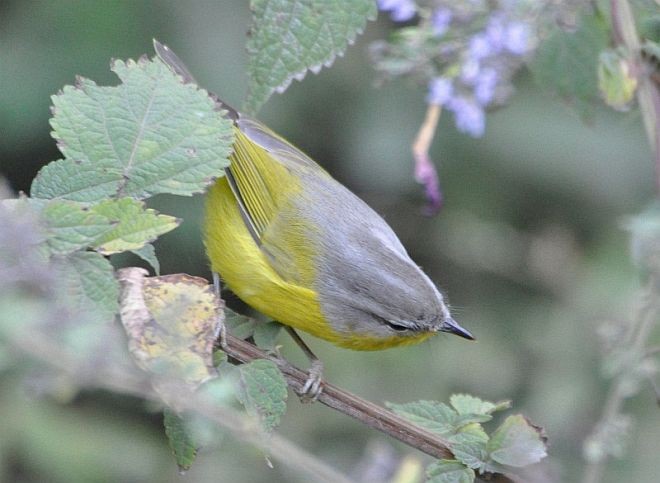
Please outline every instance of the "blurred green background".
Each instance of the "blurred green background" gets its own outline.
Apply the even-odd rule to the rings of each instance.
[[[261,119],[303,149],[386,218],[414,258],[447,293],[459,322],[478,336],[477,344],[442,335],[420,346],[370,353],[352,352],[306,337],[325,364],[328,380],[373,401],[447,400],[452,392],[468,392],[488,400],[513,399],[515,409],[546,428],[550,441],[550,457],[544,465],[554,481],[577,481],[582,469],[581,444],[599,418],[608,385],[601,375],[597,329],[605,321],[629,319],[640,281],[628,253],[628,238],[620,223],[625,216],[639,213],[654,196],[654,171],[638,113],[620,114],[600,107],[587,124],[566,104],[537,88],[525,72],[517,79],[518,90],[508,106],[488,115],[486,137],[476,140],[457,133],[449,116],[443,117],[432,153],[439,167],[447,207],[435,218],[422,217],[423,194],[412,178],[411,142],[425,113],[423,90],[399,81],[376,89],[367,54],[368,42],[386,36],[391,26],[382,15],[332,68],[293,84],[285,94],[273,98],[261,113]],[[56,1],[5,0],[0,3],[0,172],[16,191],[27,190],[38,169],[59,155],[49,132],[49,97],[80,74],[104,85],[117,83],[109,68],[110,59],[152,55],[152,37],[170,45],[188,65],[202,85],[236,106],[245,96],[246,65],[245,34],[250,20],[246,1]],[[46,397],[7,368],[0,373],[0,481],[230,481],[234,482],[299,481],[299,477],[280,465],[270,470],[260,452],[227,439],[218,450],[202,450],[192,470],[180,477],[163,434],[161,417],[138,400],[97,392]],[[397,454],[427,458],[318,404],[301,406],[292,396],[280,433],[348,474],[360,464],[373,440],[392,445]],[[200,238],[201,196],[190,198],[158,197],[150,203],[159,210],[185,219],[181,227],[156,243],[163,273],[183,272],[210,277]],[[609,464],[606,481],[656,481],[660,438],[660,414],[649,389],[626,404],[638,420],[626,461]],[[298,350],[282,337],[285,355],[295,363],[306,364]]]

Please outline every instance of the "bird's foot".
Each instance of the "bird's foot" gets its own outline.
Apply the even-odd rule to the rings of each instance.
[[[308,377],[299,395],[302,403],[311,403],[316,401],[321,393],[323,388],[322,386],[323,364],[319,359],[314,359],[308,372]]]

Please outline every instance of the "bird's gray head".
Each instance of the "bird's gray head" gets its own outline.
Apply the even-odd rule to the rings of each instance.
[[[442,331],[452,333],[468,339],[473,339],[472,335],[454,321],[442,295],[429,278],[410,258],[394,233],[384,220],[363,203],[357,209],[354,201],[351,210],[343,211],[325,235],[321,233],[321,239],[326,241],[320,248],[323,253],[318,258],[317,290],[322,311],[335,330],[341,334],[359,334],[376,338],[413,337],[426,333]]]

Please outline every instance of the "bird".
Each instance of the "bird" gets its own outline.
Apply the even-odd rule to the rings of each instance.
[[[206,250],[216,281],[218,274],[231,291],[251,307],[284,325],[312,361],[310,377],[302,392],[316,398],[321,388],[322,364],[295,332],[299,330],[344,348],[359,350],[376,350],[417,343],[443,331],[473,340],[473,335],[454,320],[442,294],[431,280],[411,258],[394,232],[384,219],[307,155],[253,117],[240,112],[210,93],[218,109],[233,124],[234,142],[229,165],[210,188],[206,196],[204,232]],[[170,48],[154,40],[157,57],[186,83],[197,84],[187,67]]]

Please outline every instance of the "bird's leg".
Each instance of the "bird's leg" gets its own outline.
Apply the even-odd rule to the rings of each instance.
[[[321,386],[323,370],[323,363],[311,350],[293,328],[285,325],[285,328],[295,342],[305,354],[311,362],[311,366],[308,372],[308,378],[303,387],[300,396],[302,402],[315,402],[322,391],[322,386]]]
[[[226,337],[227,333],[226,326],[224,322],[224,317],[219,314],[218,317],[217,338],[219,345],[221,349],[226,350],[227,346],[227,342]],[[213,280],[214,292],[219,302],[221,299],[221,294],[220,277],[217,272],[213,272],[212,274]]]

